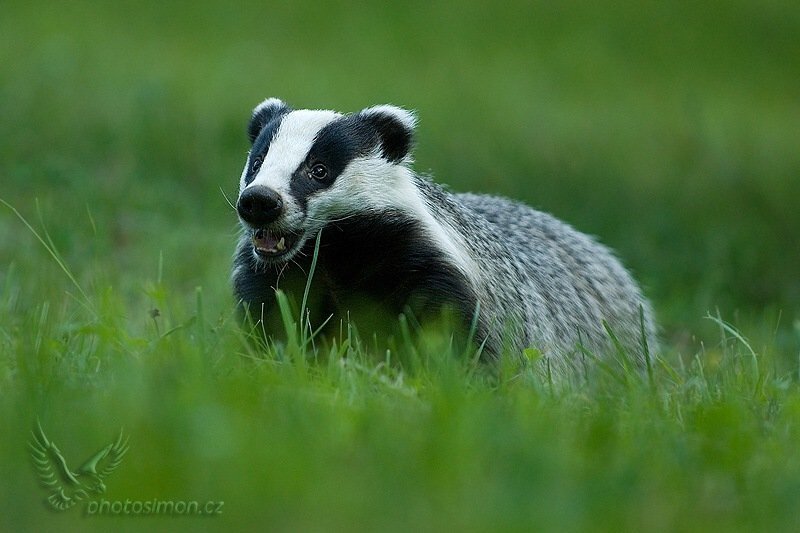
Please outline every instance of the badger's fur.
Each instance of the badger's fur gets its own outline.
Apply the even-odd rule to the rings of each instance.
[[[455,307],[467,325],[477,316],[477,342],[485,344],[485,353],[495,356],[505,348],[518,352],[530,346],[561,363],[581,346],[597,354],[614,349],[604,322],[628,353],[641,358],[645,340],[652,350],[655,337],[651,307],[627,271],[607,248],[549,215],[501,197],[453,193],[410,170],[415,117],[411,112],[389,105],[375,106],[350,115],[318,110],[292,110],[283,102],[271,97],[255,107],[248,129],[252,145],[241,179],[237,209],[243,229],[235,257],[232,276],[235,294],[242,308],[256,321],[275,315],[275,288],[303,292],[317,235],[322,231],[312,295],[319,322],[332,312],[346,318],[349,304],[363,298],[396,314],[408,306],[424,310],[443,305]]]

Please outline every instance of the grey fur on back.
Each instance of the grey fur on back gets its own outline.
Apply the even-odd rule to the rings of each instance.
[[[417,182],[437,218],[444,219],[461,232],[470,255],[479,266],[480,276],[472,280],[480,308],[488,344],[496,350],[505,342],[507,348],[516,351],[529,347],[537,348],[559,366],[578,351],[578,343],[598,356],[615,349],[604,327],[605,322],[629,354],[640,361],[643,356],[642,324],[649,349],[655,349],[657,345],[652,309],[631,276],[609,249],[550,215],[505,198],[486,195],[451,193],[425,178],[418,177]]]

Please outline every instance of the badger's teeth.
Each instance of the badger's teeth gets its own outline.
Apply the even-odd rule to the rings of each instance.
[[[281,251],[285,250],[285,239],[286,238],[282,237],[281,238],[276,245],[276,249],[279,251]]]

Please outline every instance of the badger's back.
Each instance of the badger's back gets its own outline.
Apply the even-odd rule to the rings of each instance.
[[[481,243],[490,240],[494,245],[472,247],[484,273],[480,293],[500,309],[518,309],[512,320],[522,320],[523,344],[563,357],[576,351],[578,343],[588,349],[599,353],[613,349],[604,322],[632,356],[642,356],[644,341],[651,349],[655,347],[655,328],[650,305],[631,276],[609,249],[591,238],[552,216],[506,198],[465,193],[452,195],[455,203],[462,206],[468,217],[472,215],[477,222],[470,225],[473,229],[483,223]],[[500,284],[513,284],[516,288],[510,291],[502,288]],[[503,313],[498,313],[497,320],[503,320]]]

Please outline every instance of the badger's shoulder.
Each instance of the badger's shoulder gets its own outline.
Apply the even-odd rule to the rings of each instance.
[[[469,193],[453,194],[454,199],[490,226],[519,252],[528,253],[536,253],[549,246],[557,246],[572,254],[580,256],[603,255],[613,255],[611,251],[595,238],[577,230],[569,224],[551,214],[531,207],[524,203],[499,196]]]
[[[510,236],[526,236],[528,241],[532,235],[553,236],[576,232],[571,226],[550,214],[533,208],[524,203],[500,196],[470,193],[454,193],[454,198],[472,212],[479,214],[490,223],[506,229]]]

